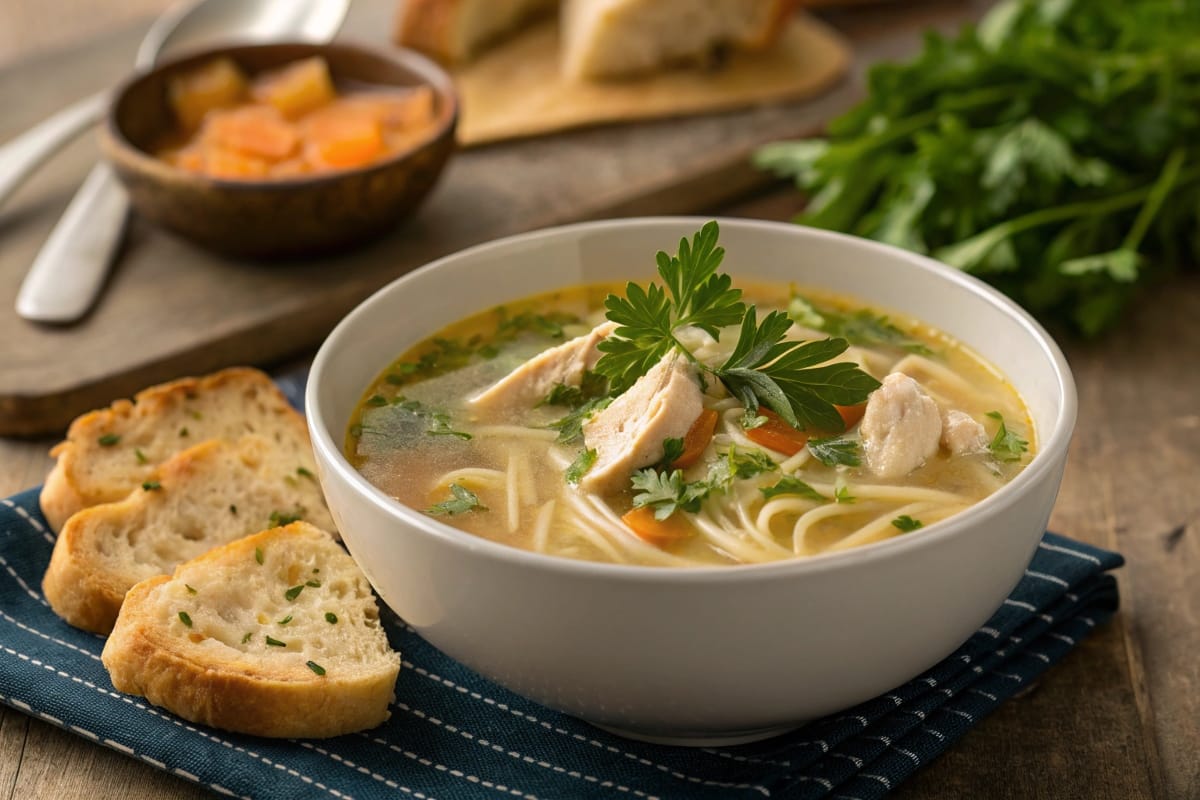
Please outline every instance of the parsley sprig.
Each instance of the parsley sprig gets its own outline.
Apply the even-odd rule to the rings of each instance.
[[[1002,414],[998,411],[987,412],[988,417],[997,420],[999,424],[994,437],[989,444],[989,448],[993,455],[998,461],[1007,462],[1019,461],[1028,449],[1028,442],[1017,434],[1007,428]]]
[[[489,510],[479,500],[477,495],[458,483],[453,483],[449,486],[452,495],[450,499],[434,505],[427,509],[426,513],[432,515],[454,515],[475,510],[482,511]]]
[[[716,272],[724,257],[724,249],[718,246],[719,225],[711,220],[690,241],[682,238],[675,257],[660,251],[655,258],[664,286],[652,282],[645,288],[628,282],[624,297],[610,295],[605,302],[609,319],[619,324],[613,335],[597,345],[603,354],[594,370],[608,377],[613,393],[623,392],[673,349],[719,380],[752,414],[763,404],[797,427],[841,432],[845,425],[833,404],[852,405],[863,402],[879,383],[851,362],[826,363],[845,352],[848,341],[837,338],[806,342],[785,339],[793,321],[783,312],[770,312],[759,322],[756,307],[746,305],[727,274]],[[722,328],[740,325],[738,342],[727,360],[717,368],[700,363],[675,335],[679,327],[696,326],[719,340]]]
[[[743,480],[777,469],[777,464],[763,451],[740,451],[732,447],[722,457],[713,463],[704,479],[689,482],[684,479],[682,470],[661,471],[651,468],[636,471],[631,479],[636,494],[633,501],[635,507],[649,506],[654,509],[656,519],[663,520],[678,510],[697,513],[705,499],[714,493],[726,491],[736,480]]]

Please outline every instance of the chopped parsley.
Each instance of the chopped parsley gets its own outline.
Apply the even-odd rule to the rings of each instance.
[[[429,508],[426,513],[433,515],[454,515],[471,511],[487,511],[487,507],[481,504],[478,498],[474,493],[457,483],[453,483],[449,487],[452,495],[450,499],[434,505]]]
[[[315,479],[315,476],[313,472],[302,466],[297,468],[296,472],[299,476],[310,479]]]
[[[154,480],[149,480],[151,481],[146,481],[141,484],[142,489],[146,491],[154,491],[161,490],[161,482]]]
[[[255,547],[255,559],[258,564],[261,565],[264,563],[264,555],[263,551],[261,547]]]
[[[298,585],[294,586],[285,591],[284,596],[289,601],[295,601],[301,593],[305,587],[302,583]]]
[[[845,339],[852,345],[868,347],[879,346],[891,346],[922,355],[931,355],[933,351],[928,346],[909,336],[889,321],[889,317],[865,309],[847,312],[823,308],[819,310],[806,299],[798,295],[793,295],[788,307],[788,315],[800,324],[833,336]]]
[[[336,624],[338,621],[338,617],[332,612],[326,612],[324,616],[325,620],[330,624]]]
[[[387,405],[388,401],[383,395],[375,394],[369,398],[366,402],[367,405],[377,407]]]
[[[98,443],[103,447],[112,447],[119,443],[121,436],[113,433],[108,433],[101,436],[97,439]]]
[[[178,432],[179,437],[189,437],[189,429],[185,426],[180,428],[179,433]]]
[[[148,459],[140,448],[135,448],[134,451],[135,457],[138,463],[142,465],[149,463]]]
[[[861,464],[861,450],[859,442],[850,439],[838,438],[830,438],[826,439],[810,439],[807,444],[808,450],[815,459],[826,466],[832,467],[842,465],[856,467]]]
[[[265,637],[265,641],[268,646],[281,647],[285,647],[288,645],[284,642],[276,639],[268,635]]]
[[[677,460],[682,456],[685,448],[685,443],[683,438],[669,437],[663,440],[664,455],[655,466],[660,470],[667,469]]]
[[[691,482],[684,481],[682,470],[660,471],[650,468],[636,471],[631,478],[632,488],[638,492],[632,501],[635,507],[647,506],[653,508],[657,519],[665,519],[678,510],[694,513],[698,512],[704,500],[712,493],[727,490],[735,480],[744,480],[776,469],[777,465],[766,453],[756,450],[742,451],[732,448],[710,466],[705,479]]]
[[[187,612],[183,611],[178,612],[178,617],[180,620],[186,627],[191,628],[193,624],[192,620]]]
[[[849,487],[845,485],[835,487],[835,502],[841,504],[851,504],[856,502],[857,498],[850,493]]]
[[[235,515],[238,513],[237,506],[234,504],[230,504],[228,508],[231,514]]]
[[[603,397],[589,400],[560,419],[548,425],[547,427],[558,431],[557,442],[561,444],[570,444],[581,440],[583,436],[582,429],[583,425],[592,414],[606,407],[612,402],[613,397]]]
[[[325,668],[313,661],[309,660],[306,664],[310,670],[319,676],[324,676],[326,672]]]
[[[991,411],[985,415],[999,422],[999,426],[994,437],[989,445],[990,451],[997,460],[1005,462],[1019,461],[1028,449],[1028,442],[1018,435],[1007,428],[1002,415],[999,411]]]
[[[911,532],[923,527],[923,522],[908,515],[902,515],[892,520],[891,524],[903,532]]]
[[[286,625],[292,621],[293,615],[290,614],[279,620],[278,620],[277,624],[282,625]]]
[[[573,486],[578,484],[584,475],[589,471],[596,461],[597,453],[596,449],[584,449],[566,470],[565,475],[565,479],[568,484]]]
[[[248,632],[244,634],[241,640],[242,644],[248,643],[252,637],[252,632]]]
[[[792,476],[784,476],[775,485],[759,489],[767,500],[778,496],[793,495],[816,501],[823,501],[827,499],[806,482]]]
[[[203,417],[202,413],[198,411],[189,409],[185,412],[189,415],[188,416],[195,420],[201,420]]]
[[[315,579],[311,579],[305,582],[305,586],[312,588],[318,588],[322,585],[320,581]]]
[[[269,517],[269,523],[270,527],[282,527],[302,520],[302,512],[298,509],[290,513],[273,510]]]
[[[555,384],[545,398],[538,402],[537,407],[546,406],[560,406],[572,408],[577,408],[590,400],[606,396],[608,392],[608,379],[593,371],[584,371],[579,385],[571,385],[563,383]]]
[[[189,594],[193,595],[197,594],[197,590],[190,585],[185,583],[185,588]]]

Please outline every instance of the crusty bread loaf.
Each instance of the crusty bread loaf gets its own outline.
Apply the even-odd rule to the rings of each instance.
[[[387,641],[369,585],[355,563],[329,535],[300,521],[232,542],[179,566],[172,577],[157,575],[131,588],[101,658],[118,690],[139,695],[191,721],[233,731],[269,737],[330,737],[373,727],[385,721],[401,661]]]
[[[254,433],[234,443],[212,439],[173,456],[153,472],[146,483],[121,501],[90,507],[70,516],[57,539],[42,588],[53,610],[73,626],[105,635],[111,630],[126,592],[142,579],[170,573],[176,566],[211,549],[277,524],[280,518],[298,518],[330,531],[334,525],[314,476],[311,452],[298,453]]]
[[[774,43],[794,5],[794,0],[565,0],[562,14],[563,74],[572,79],[600,79],[629,77],[680,64],[703,62],[711,58],[720,48],[761,49]]]
[[[295,455],[296,464],[310,464],[311,448],[305,422],[265,374],[249,368],[232,368],[201,378],[186,378],[140,391],[133,401],[119,400],[109,407],[80,416],[71,425],[66,439],[50,451],[58,459],[40,494],[41,509],[56,532],[73,513],[90,506],[122,499],[148,479],[158,464],[169,457],[207,439],[236,439],[247,433],[257,433],[275,441],[280,448]]]
[[[529,20],[555,7],[558,0],[404,0],[397,18],[394,39],[397,44],[419,50],[446,64],[462,63],[471,59],[484,47]]]

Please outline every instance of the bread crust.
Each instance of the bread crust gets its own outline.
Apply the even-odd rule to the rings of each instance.
[[[322,676],[302,665],[273,662],[267,658],[253,668],[205,657],[205,650],[187,646],[169,632],[155,612],[154,592],[178,577],[185,568],[226,565],[236,562],[254,563],[255,549],[268,546],[281,537],[322,532],[302,522],[247,537],[216,549],[178,568],[174,577],[160,576],[144,580],[129,591],[116,625],[103,650],[102,661],[118,690],[138,695],[190,721],[232,731],[266,737],[325,738],[372,728],[387,720],[400,663],[396,653],[389,667],[355,674],[331,667]]]
[[[454,23],[461,11],[461,0],[406,0],[401,6],[396,18],[393,37],[394,43],[421,51],[443,64],[451,65],[465,60],[467,54],[454,52],[452,32]]]
[[[123,602],[127,586],[117,584],[108,573],[92,568],[87,547],[79,534],[90,527],[93,517],[100,507],[79,511],[70,518],[57,539],[42,584],[42,590],[53,611],[74,627],[103,635],[111,631]]]
[[[79,475],[99,437],[107,433],[126,430],[137,421],[167,414],[189,397],[240,388],[260,392],[277,406],[279,412],[306,442],[308,435],[303,416],[294,410],[271,380],[261,371],[245,367],[235,367],[202,377],[189,377],[147,388],[136,395],[133,401],[120,399],[107,408],[86,413],[71,423],[65,440],[54,447],[49,454],[58,460],[44,483],[39,499],[43,514],[55,532],[61,531],[70,516],[86,507],[122,499],[153,471],[154,464],[145,464],[139,475],[136,466],[131,468],[132,480],[120,487],[89,486]]]

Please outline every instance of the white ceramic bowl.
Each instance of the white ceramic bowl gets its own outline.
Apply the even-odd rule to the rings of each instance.
[[[655,250],[670,250],[706,220],[693,218],[650,218],[581,224],[526,234],[475,247],[431,263],[382,289],[347,316],[328,337],[313,363],[307,391],[308,418],[325,494],[346,544],[384,601],[432,644],[469,667],[528,698],[624,734],[674,743],[729,743],[759,738],[871,698],[910,679],[952,652],[993,613],[1021,577],[1045,528],[1059,486],[1076,413],[1075,387],[1062,353],[1040,326],[1014,304],[971,277],[914,254],[860,239],[786,224],[721,220],[724,269],[734,275],[824,288],[926,320],[970,346],[1004,372],[1030,407],[1040,451],[1017,479],[964,513],[913,534],[839,553],[765,565],[681,569],[588,563],[518,550],[459,531],[394,500],[367,482],[341,453],[350,412],[371,380],[400,353],[451,322],[488,307],[563,286],[653,275]]]

